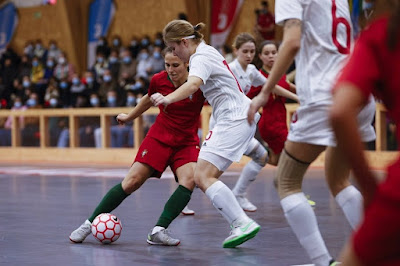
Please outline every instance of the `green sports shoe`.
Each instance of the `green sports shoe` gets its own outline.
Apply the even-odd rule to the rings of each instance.
[[[329,262],[329,266],[336,266],[341,265],[341,262],[338,262],[333,259]]]
[[[306,195],[307,200],[309,204],[311,207],[315,207],[316,206],[316,202],[310,199],[310,195]]]
[[[252,238],[257,234],[260,229],[260,227],[254,220],[250,219],[247,222],[243,223],[239,223],[235,225],[233,224],[231,228],[230,236],[225,239],[223,243],[223,248],[233,248],[243,243]]]

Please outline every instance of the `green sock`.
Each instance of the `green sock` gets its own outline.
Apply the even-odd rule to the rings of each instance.
[[[189,202],[191,197],[192,191],[183,186],[179,185],[177,189],[175,191],[170,197],[166,204],[165,203],[164,209],[156,225],[156,226],[160,226],[166,228],[170,225],[173,220],[177,217],[188,203]]]
[[[91,217],[87,219],[91,222],[96,218],[96,216],[102,213],[109,213],[119,206],[122,202],[129,194],[126,194],[122,188],[122,184],[120,183],[119,183],[109,190],[108,193],[104,196],[102,200],[96,208],[91,216]]]

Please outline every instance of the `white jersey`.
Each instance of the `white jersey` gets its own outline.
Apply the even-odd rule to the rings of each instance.
[[[234,75],[231,71],[223,56],[213,47],[201,42],[198,46],[195,53],[190,57],[189,64],[189,76],[195,76],[201,78],[204,83],[200,87],[205,97],[213,109],[213,116],[216,122],[237,120],[247,118],[247,113],[249,105],[251,101],[242,91],[239,84]]]
[[[267,80],[265,76],[261,74],[253,64],[248,64],[245,72],[237,59],[236,58],[233,62],[229,63],[229,66],[232,71],[236,77],[241,87],[241,88],[245,95],[250,91],[251,87],[252,86],[257,87],[263,85],[264,85]]]
[[[283,24],[284,21],[290,19],[298,19],[302,21],[302,25],[301,48],[296,57],[296,86],[301,105],[304,105],[324,100],[330,101],[332,97],[331,90],[333,83],[337,77],[350,50],[351,38],[351,23],[348,4],[348,0],[277,0],[275,6],[275,16],[277,24]]]

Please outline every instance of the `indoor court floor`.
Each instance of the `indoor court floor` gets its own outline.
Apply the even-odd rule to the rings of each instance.
[[[38,165],[28,166],[0,164],[0,265],[49,265],[53,266],[74,265],[192,265],[303,265],[311,263],[285,220],[272,180],[276,170],[272,167],[265,168],[248,190],[248,197],[258,208],[257,212],[247,214],[261,225],[261,230],[255,238],[234,249],[222,249],[222,242],[229,234],[230,229],[228,223],[214,208],[208,199],[199,189],[195,189],[189,207],[197,213],[193,216],[180,216],[169,226],[173,236],[182,240],[178,247],[151,246],[146,243],[146,236],[155,224],[163,208],[165,202],[177,186],[169,170],[161,179],[150,179],[137,191],[130,196],[113,212],[121,221],[123,227],[121,237],[115,242],[109,245],[100,244],[91,234],[82,244],[74,244],[68,239],[69,234],[87,219],[108,190],[121,181],[129,167],[85,166],[52,166]],[[335,201],[329,194],[324,179],[323,169],[311,168],[305,177],[304,190],[316,203],[315,211],[323,237],[332,256],[337,257],[343,245],[351,233],[351,229]],[[233,165],[220,179],[232,189],[242,168]]]

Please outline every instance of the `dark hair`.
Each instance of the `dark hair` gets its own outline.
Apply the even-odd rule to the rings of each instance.
[[[279,46],[277,42],[270,40],[266,40],[264,41],[259,45],[258,50],[258,54],[261,54],[262,53],[262,49],[265,48],[263,47],[270,44],[275,45],[275,46],[278,51]]]

